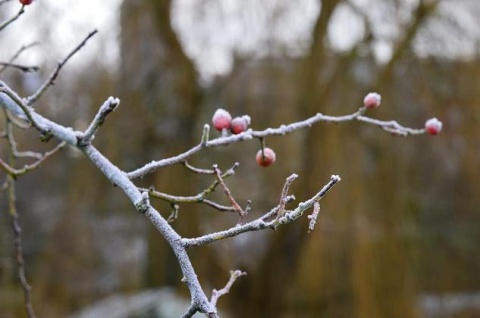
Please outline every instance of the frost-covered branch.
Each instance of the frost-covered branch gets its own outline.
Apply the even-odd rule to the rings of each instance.
[[[4,68],[8,68],[8,67],[17,69],[23,72],[28,73],[32,72],[36,72],[40,69],[39,68],[38,66],[32,66],[24,65],[8,62],[0,62],[0,66],[1,66]]]
[[[143,192],[148,192],[151,197],[160,199],[169,202],[172,206],[177,205],[181,203],[203,203],[212,207],[220,211],[227,212],[236,212],[235,207],[222,205],[213,201],[206,199],[210,194],[214,192],[217,187],[220,183],[219,179],[217,177],[210,186],[201,192],[196,195],[192,196],[178,196],[165,193],[157,191],[152,187],[148,189],[140,188],[138,189]],[[192,171],[196,173],[205,174],[216,174],[215,170],[199,169],[185,163],[187,168]],[[237,162],[233,166],[221,175],[221,179],[224,179],[234,174],[235,170],[239,165]]]
[[[16,20],[25,12],[24,7],[25,6],[21,6],[21,7],[17,14],[9,19],[0,24],[0,31],[1,31],[9,25]]]
[[[341,123],[348,122],[356,120],[377,126],[390,133],[404,136],[425,134],[426,128],[418,129],[414,129],[403,126],[392,120],[388,121],[384,121],[365,116],[364,115],[368,109],[376,108],[379,104],[379,101],[377,106],[373,107],[362,106],[354,113],[342,116],[331,116],[318,113],[304,120],[277,127],[258,131],[250,129],[238,134],[226,135],[222,133],[222,136],[211,140],[204,141],[179,155],[152,162],[126,174],[131,179],[139,178],[155,171],[160,168],[184,162],[204,148],[211,148],[220,146],[224,146],[256,138],[261,139],[270,136],[282,136],[301,129],[309,128],[320,122]]]
[[[213,242],[240,235],[242,233],[261,230],[268,228],[274,229],[280,225],[290,223],[302,216],[305,211],[313,207],[315,203],[319,201],[333,186],[342,179],[336,175],[332,175],[330,181],[316,194],[308,200],[299,204],[294,210],[285,212],[283,216],[270,221],[266,221],[270,218],[277,215],[279,210],[279,205],[261,217],[241,225],[236,226],[226,230],[205,235],[200,237],[192,238],[185,238],[181,239],[182,245],[186,248],[208,244]]]
[[[84,133],[83,138],[82,136],[80,142],[85,145],[90,143],[93,139],[95,134],[104,122],[107,116],[117,108],[121,101],[117,98],[109,97],[100,108],[95,117],[89,126]]]
[[[13,63],[20,55],[22,53],[28,49],[36,45],[38,45],[38,42],[34,42],[27,45],[24,45],[18,49],[16,53],[10,58],[8,63]],[[8,67],[4,65],[5,66],[0,67],[0,74]]]
[[[240,270],[236,270],[234,271],[230,271],[230,277],[225,287],[220,290],[213,289],[212,294],[212,296],[210,302],[214,308],[215,306],[216,308],[216,304],[219,298],[229,292],[234,283],[239,277],[248,275],[247,274],[247,273]]]
[[[69,59],[84,47],[88,40],[92,37],[99,31],[95,30],[89,33],[83,41],[78,45],[61,61],[57,65],[57,66],[45,82],[34,94],[27,98],[27,104],[30,106],[34,104],[46,91],[51,85],[53,85],[62,67],[67,63]]]
[[[7,174],[14,176],[12,177],[17,177],[25,174],[40,167],[46,160],[59,151],[65,146],[66,142],[60,142],[56,147],[49,151],[42,154],[40,158],[37,159],[34,163],[25,165],[19,169],[14,168],[9,165],[0,158],[0,166],[5,170]]]

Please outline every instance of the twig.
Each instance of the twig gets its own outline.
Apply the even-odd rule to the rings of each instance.
[[[210,140],[204,144],[200,144],[176,156],[157,161],[153,161],[131,172],[127,173],[128,179],[133,179],[145,176],[146,174],[151,173],[158,169],[163,167],[185,162],[189,158],[200,151],[204,148],[209,148],[229,145],[238,142],[249,140],[253,138],[257,138],[261,139],[270,136],[276,135],[280,136],[288,134],[300,129],[308,128],[319,122],[341,123],[356,120],[381,127],[385,131],[403,136],[424,134],[426,129],[413,129],[402,126],[395,121],[384,121],[371,118],[363,115],[366,111],[365,107],[361,107],[355,112],[351,114],[342,116],[331,116],[318,113],[311,117],[304,120],[275,128],[270,128],[260,131],[255,131],[250,129],[240,134],[221,137]]]
[[[16,169],[12,167],[6,163],[0,158],[0,166],[10,175],[14,177],[17,177],[25,174],[35,169],[39,168],[44,161],[45,161],[60,150],[66,145],[66,142],[62,141],[64,142],[59,143],[56,147],[49,151],[43,154],[41,154],[41,156],[38,160],[31,164],[24,165],[24,167],[20,169]]]
[[[5,93],[10,99],[14,101],[16,105],[20,107],[23,112],[23,113],[32,125],[39,131],[43,133],[47,132],[36,122],[36,121],[33,117],[32,112],[33,114],[33,109],[25,103],[23,99],[18,96],[11,88],[7,86],[4,82],[0,81],[0,93]]]
[[[231,192],[225,183],[222,177],[221,171],[219,170],[217,165],[213,165],[213,168],[216,174],[217,178],[218,181],[223,188],[226,195],[230,202],[232,206],[239,215],[238,225],[239,224],[243,224],[245,218],[247,214],[236,201],[232,195]]]
[[[9,62],[0,62],[0,66],[7,67],[15,68],[20,70],[21,71],[27,73],[32,72],[36,72],[40,69],[39,68],[38,66],[27,66],[13,63]]]
[[[147,190],[151,197],[160,199],[169,202],[170,204],[187,203],[203,203],[223,212],[237,212],[232,206],[225,206],[212,201],[206,199],[210,194],[214,192],[216,188],[220,183],[217,177],[210,186],[201,192],[196,195],[192,196],[177,196],[164,193],[157,191],[152,187],[148,189],[140,188],[138,189],[143,192]],[[220,177],[224,179],[234,174],[235,170],[240,164],[236,163]],[[210,174],[210,170],[194,168],[194,169],[201,170]],[[215,174],[215,170],[211,170],[211,173]]]
[[[24,45],[18,49],[16,53],[10,58],[9,62],[11,63],[15,61],[20,55],[22,53],[26,50],[34,46],[39,44],[39,42],[33,42],[27,45]],[[0,74],[8,67],[6,66],[4,66],[0,68]]]
[[[31,128],[32,126],[31,124],[20,120],[20,119],[14,116],[13,115],[13,114],[5,109],[3,109],[5,114],[5,117],[16,127],[25,130]]]
[[[285,211],[285,206],[289,199],[288,194],[289,189],[294,180],[299,176],[297,174],[293,174],[287,178],[283,188],[280,200],[279,207],[278,205],[277,219],[283,216]]]
[[[53,85],[61,69],[73,55],[77,53],[87,42],[90,38],[94,36],[98,31],[94,30],[89,33],[83,41],[78,45],[61,61],[57,65],[57,66],[45,83],[31,96],[27,98],[27,104],[30,106],[34,104],[45,92],[51,85]]]
[[[171,214],[170,215],[167,219],[167,222],[170,223],[174,222],[177,218],[178,220],[179,206],[178,204],[171,204],[172,210]]]
[[[22,5],[22,6],[18,13],[14,16],[8,20],[0,24],[0,31],[1,31],[5,28],[10,24],[19,18],[25,11],[24,9],[24,5]]]
[[[271,218],[278,212],[278,206],[267,213],[263,216],[242,225],[238,225],[229,229],[223,231],[217,232],[194,238],[185,238],[181,239],[181,245],[187,248],[204,245],[231,237],[237,236],[245,232],[256,231],[268,228],[275,229],[277,226],[293,222],[301,216],[308,209],[312,208],[315,203],[322,199],[325,194],[337,183],[341,180],[339,176],[333,174],[330,181],[314,196],[308,200],[299,204],[296,209],[286,212],[283,217],[268,222],[264,220]]]
[[[197,168],[189,164],[188,161],[184,161],[183,164],[187,169],[195,173],[200,174],[214,175],[215,173],[216,172],[212,169],[203,169]]]
[[[307,217],[310,220],[307,232],[309,234],[313,231],[316,224],[317,219],[320,211],[320,206],[319,202],[315,202],[313,207],[313,211],[312,214]]]
[[[18,221],[18,214],[16,209],[15,186],[15,182],[13,176],[8,176],[8,195],[9,209],[11,221],[11,224],[14,235],[15,258],[17,263],[18,273],[18,277],[22,286],[24,293],[25,306],[29,318],[35,318],[35,314],[33,309],[31,291],[31,287],[29,284],[25,274],[25,263],[23,254],[22,243],[22,236],[21,238],[22,231]]]
[[[212,296],[210,302],[213,307],[216,307],[217,302],[220,297],[228,293],[229,293],[230,290],[233,284],[236,280],[238,278],[242,276],[246,276],[248,274],[245,272],[240,271],[242,270],[236,270],[234,271],[230,271],[230,277],[225,287],[220,290],[213,289],[212,294]]]
[[[16,158],[28,157],[29,158],[40,159],[44,156],[42,154],[30,151],[19,152],[17,148],[17,144],[15,140],[14,139],[13,128],[13,124],[9,116],[7,116],[6,121],[6,126],[5,135],[7,138],[8,143],[11,150],[12,155]]]
[[[120,103],[120,99],[110,96],[99,109],[95,117],[89,126],[84,133],[84,135],[80,138],[79,143],[82,143],[82,145],[86,145],[90,143],[94,137],[94,135],[98,130],[105,120],[107,116],[117,108]]]

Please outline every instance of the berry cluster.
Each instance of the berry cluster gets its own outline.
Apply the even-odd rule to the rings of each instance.
[[[246,115],[236,117],[232,119],[232,117],[229,112],[223,109],[219,108],[214,114],[212,120],[213,125],[218,131],[223,132],[229,132],[233,134],[239,134],[246,131],[251,122],[250,116]]]
[[[250,116],[246,115],[236,117],[232,119],[232,117],[229,112],[223,109],[219,108],[215,112],[212,118],[213,127],[224,134],[230,133],[235,134],[239,134],[245,132],[250,124]],[[259,166],[264,167],[270,166],[276,159],[276,155],[274,151],[270,148],[265,147],[259,150],[256,155],[256,161]]]

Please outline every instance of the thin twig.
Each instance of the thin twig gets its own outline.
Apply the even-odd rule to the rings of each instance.
[[[7,67],[15,68],[18,69],[23,72],[28,73],[32,72],[36,72],[40,69],[39,68],[38,66],[27,66],[9,62],[0,62],[0,66]]]
[[[231,237],[237,236],[245,232],[256,231],[268,228],[275,229],[277,226],[293,222],[301,216],[302,216],[305,211],[313,207],[315,203],[322,199],[327,192],[341,180],[339,176],[333,174],[330,181],[316,194],[308,200],[299,204],[294,210],[286,212],[283,217],[269,221],[265,221],[278,213],[278,206],[273,209],[264,215],[254,220],[244,224],[233,227],[223,231],[217,232],[194,238],[185,238],[181,239],[181,243],[185,248],[200,246]]]
[[[8,195],[9,209],[12,229],[14,234],[14,238],[15,258],[17,263],[18,277],[22,286],[24,293],[25,306],[27,313],[28,317],[35,318],[35,314],[33,308],[32,301],[31,288],[26,277],[25,270],[25,263],[23,254],[22,241],[22,231],[18,221],[18,214],[16,209],[15,186],[15,182],[13,176],[8,176]]]
[[[250,129],[240,134],[221,137],[207,141],[209,142],[199,144],[184,152],[176,156],[156,161],[153,161],[131,172],[127,173],[127,178],[132,179],[142,177],[149,173],[151,173],[160,168],[184,162],[189,158],[200,151],[204,148],[209,148],[229,145],[238,142],[249,140],[256,138],[261,139],[266,137],[275,135],[280,136],[288,134],[300,129],[308,128],[320,122],[342,123],[356,120],[381,127],[385,131],[403,136],[424,134],[426,129],[414,129],[405,127],[399,124],[395,121],[384,121],[371,118],[363,115],[366,111],[365,107],[360,107],[357,111],[351,114],[342,116],[331,116],[318,113],[313,116],[302,121],[296,122],[286,125],[282,125],[276,128],[270,128],[260,131],[255,131]]]
[[[14,176],[12,177],[17,177],[25,174],[35,169],[39,168],[42,164],[44,162],[53,155],[62,149],[66,144],[67,143],[63,141],[56,146],[56,147],[49,151],[43,154],[41,154],[41,156],[38,160],[31,164],[24,165],[23,168],[17,169],[16,169],[12,167],[6,163],[0,158],[0,165],[8,174]]]
[[[11,122],[10,117],[7,116],[6,121],[6,131],[5,131],[8,143],[11,150],[12,155],[16,158],[23,158],[27,157],[28,158],[40,159],[44,156],[42,154],[30,151],[26,151],[22,152],[18,151],[16,142],[14,139],[13,127],[13,123]]]
[[[32,125],[39,131],[43,133],[45,133],[44,129],[37,123],[34,119],[32,115],[33,109],[25,103],[23,99],[18,96],[16,92],[15,92],[8,86],[4,83],[5,82],[0,81],[0,93],[4,93],[14,101],[16,105],[20,107],[24,114]]]
[[[313,211],[312,214],[308,215],[307,219],[308,218],[310,220],[307,232],[309,234],[313,231],[316,224],[317,220],[320,210],[320,206],[319,202],[315,202],[313,207]]]
[[[223,212],[238,212],[235,208],[231,206],[225,206],[212,201],[206,199],[210,194],[214,192],[216,188],[220,183],[217,177],[212,184],[207,188],[201,192],[196,195],[192,196],[177,196],[156,191],[153,187],[148,189],[140,188],[138,189],[143,192],[147,191],[152,198],[157,198],[169,202],[170,204],[189,203],[203,203]],[[221,175],[222,179],[224,179],[234,174],[235,170],[239,165],[237,162],[231,168]],[[200,169],[205,172],[210,170]],[[211,170],[214,174],[215,174],[215,170]]]
[[[91,123],[84,133],[84,134],[80,141],[84,145],[90,144],[94,136],[94,135],[98,130],[105,120],[107,116],[117,108],[120,103],[120,99],[110,96],[103,104],[99,109],[99,110]]]
[[[1,31],[5,28],[10,24],[16,20],[25,12],[24,7],[25,7],[23,4],[22,6],[18,13],[14,16],[8,20],[0,24],[0,31]]]
[[[90,38],[94,36],[98,31],[94,30],[89,33],[83,41],[78,45],[61,61],[57,65],[57,66],[45,83],[31,96],[27,98],[27,104],[30,106],[34,104],[45,92],[51,85],[53,85],[61,69],[73,55],[77,53],[87,42]]]
[[[222,187],[223,187],[224,191],[232,206],[239,215],[238,225],[239,224],[243,224],[245,218],[247,214],[247,212],[243,210],[239,204],[237,202],[231,193],[231,192],[225,183],[222,177],[221,171],[219,169],[217,165],[213,165],[213,168],[216,173],[217,179]]]
[[[212,296],[210,302],[213,307],[216,307],[217,302],[220,297],[228,293],[236,280],[238,278],[242,276],[246,276],[248,274],[245,272],[240,271],[242,270],[237,270],[233,271],[230,271],[230,277],[225,287],[220,290],[213,289],[212,294]]]
[[[39,44],[39,42],[33,42],[27,45],[24,45],[18,49],[16,53],[10,58],[9,63],[11,63],[15,61],[20,55],[22,53],[26,50],[34,46]],[[0,74],[8,67],[6,66],[2,66],[4,67],[0,67]]]
[[[288,194],[289,189],[294,180],[299,176],[297,174],[293,174],[287,178],[280,198],[280,202],[278,207],[277,218],[279,218],[283,216],[285,211],[285,206],[289,199]]]
[[[212,169],[205,169],[197,168],[189,164],[188,161],[184,161],[183,164],[187,169],[195,173],[200,174],[214,175],[215,173],[216,172]]]

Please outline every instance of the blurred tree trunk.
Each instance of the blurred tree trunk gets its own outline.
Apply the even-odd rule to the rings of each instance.
[[[200,134],[193,131],[200,106],[201,94],[197,81],[197,74],[191,60],[186,56],[172,27],[170,17],[171,1],[143,0],[123,1],[121,12],[121,56],[122,60],[121,89],[122,104],[131,109],[121,113],[120,130],[128,133],[119,150],[121,158],[126,158],[125,167],[135,168],[152,160],[156,160],[181,153],[196,143],[200,138]],[[166,284],[178,284],[181,278],[178,263],[170,249],[154,228],[150,226],[149,241],[149,255],[147,279],[147,286],[156,286]],[[182,168],[173,167],[159,171],[144,178],[146,187],[153,185],[156,189],[174,194],[192,195],[195,189],[190,181],[191,175]],[[181,233],[198,234],[197,228],[198,224],[196,214],[180,209],[180,219],[173,226]],[[165,218],[171,213],[170,208],[167,204],[160,209]]]

